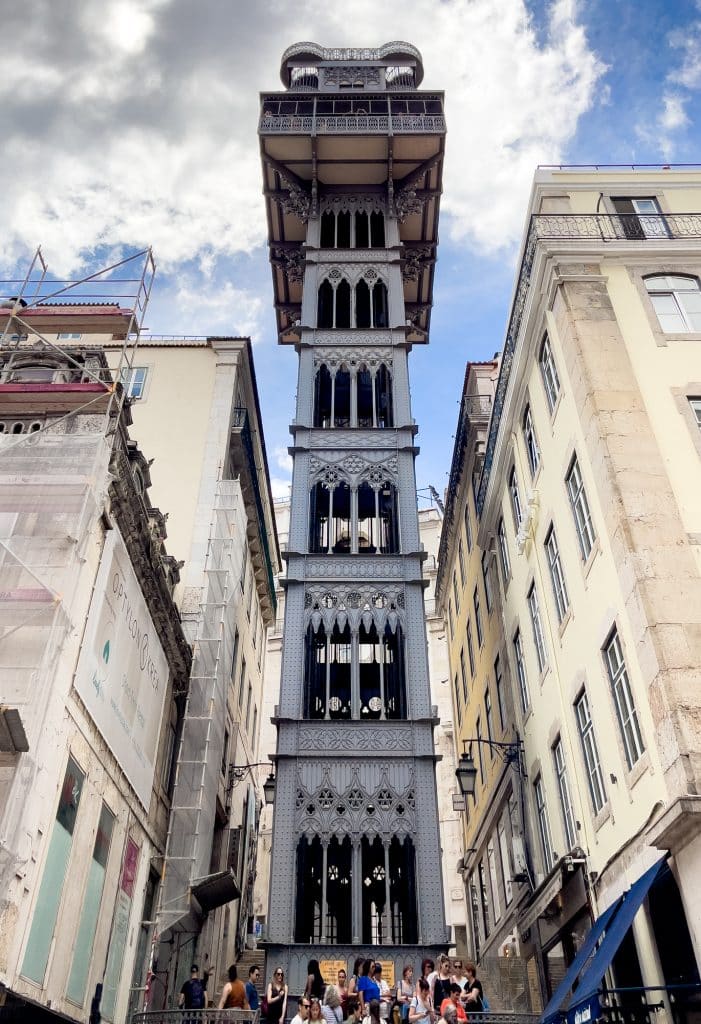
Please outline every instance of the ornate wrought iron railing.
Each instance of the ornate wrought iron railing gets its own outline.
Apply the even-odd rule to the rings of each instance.
[[[395,134],[425,134],[444,133],[446,128],[444,115],[430,114],[404,114],[382,115],[359,114],[335,115],[320,114],[315,117],[292,115],[273,115],[264,113],[260,120],[259,129],[262,134],[362,134],[373,133],[384,134],[391,130]]]
[[[482,471],[476,498],[477,516],[482,514],[502,411],[530,282],[536,248],[539,242],[551,240],[572,241],[593,241],[598,243],[649,242],[701,239],[701,213],[653,214],[538,214],[531,217],[505,340]]]
[[[211,1009],[175,1009],[155,1011],[142,1011],[131,1014],[130,1024],[216,1024],[216,1022],[236,1022],[240,1024],[258,1024],[260,1017],[260,1011],[233,1009]]]

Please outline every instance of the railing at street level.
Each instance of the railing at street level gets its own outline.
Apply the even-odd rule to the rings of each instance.
[[[259,1024],[260,1016],[260,1011],[255,1011],[236,1009],[211,1009],[177,1009],[135,1012],[131,1015],[130,1024],[216,1024],[216,1022],[237,1022],[237,1024]]]

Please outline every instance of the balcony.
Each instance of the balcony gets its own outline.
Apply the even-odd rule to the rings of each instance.
[[[394,134],[443,134],[447,130],[444,115],[432,114],[340,114],[311,116],[289,115],[274,115],[264,112],[260,120],[259,129],[260,134],[305,135],[361,135],[376,134],[381,135]]]

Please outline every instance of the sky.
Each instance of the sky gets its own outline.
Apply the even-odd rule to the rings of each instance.
[[[489,358],[502,347],[531,181],[538,163],[690,163],[701,160],[701,0],[304,0],[26,0],[22,5],[5,2],[2,10],[6,48],[0,85],[0,277],[22,276],[38,244],[55,276],[82,276],[144,246],[152,245],[158,270],[145,324],[155,334],[246,334],[252,338],[274,494],[284,497],[290,484],[289,425],[294,415],[296,357],[293,348],[277,346],[257,136],[258,92],[280,89],[279,57],[290,43],[309,39],[325,46],[376,46],[398,38],[420,48],[426,69],[422,88],[445,90],[448,131],[430,346],[414,348],[410,361],[413,413],[418,425],[417,487],[446,487],[466,361]]]

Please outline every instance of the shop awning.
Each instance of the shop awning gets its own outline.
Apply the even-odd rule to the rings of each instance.
[[[567,1024],[586,1024],[600,1016],[600,1007],[598,993],[603,978],[645,898],[666,860],[666,854],[643,874],[624,895],[601,944],[581,979],[567,1011]]]
[[[594,951],[597,944],[602,937],[609,923],[616,913],[622,901],[622,896],[601,914],[593,924],[577,954],[544,1010],[541,1019],[541,1024],[546,1024],[562,1016],[565,1002],[573,985]]]

